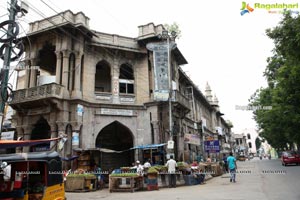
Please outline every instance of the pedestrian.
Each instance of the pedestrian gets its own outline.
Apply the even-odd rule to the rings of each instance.
[[[176,170],[177,164],[175,160],[173,159],[173,155],[171,155],[169,160],[167,162],[165,166],[169,167],[168,168],[169,180],[169,188],[174,187],[175,189],[176,185],[176,172],[175,174]]]
[[[144,168],[150,168],[151,166],[151,159],[148,159],[144,164]]]
[[[209,155],[208,156],[206,160],[207,163],[211,163],[212,161]]]
[[[136,168],[137,172],[139,175],[143,175],[143,171],[144,169],[142,165],[141,165],[139,160],[137,160],[136,163]]]
[[[97,183],[96,188],[98,189],[102,189],[103,185],[103,180],[101,172],[101,169],[99,165],[95,164],[94,167],[94,172],[97,179]]]
[[[231,151],[229,155],[227,158],[228,167],[230,172],[230,182],[234,182],[235,184],[236,180],[236,169],[237,171],[236,159],[233,155]]]
[[[226,174],[228,171],[227,157],[226,154],[223,154],[223,160],[222,158],[223,162],[224,168],[223,170],[225,171]]]

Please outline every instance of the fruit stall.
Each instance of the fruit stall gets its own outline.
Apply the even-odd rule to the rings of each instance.
[[[116,173],[114,174],[110,174],[109,177],[109,191],[112,192],[133,192],[139,190],[143,190],[144,184],[144,178],[136,173]]]

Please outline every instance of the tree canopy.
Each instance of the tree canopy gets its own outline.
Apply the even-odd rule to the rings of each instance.
[[[300,19],[299,15],[295,16],[288,12],[283,15],[283,18],[275,28],[265,30],[267,35],[267,36],[274,41],[273,55],[267,59],[267,65],[264,74],[268,82],[268,87],[258,89],[251,97],[249,101],[251,106],[260,106],[261,109],[267,106],[272,109],[262,109],[254,111],[254,118],[256,121],[260,130],[260,136],[264,138],[275,148],[286,148],[293,143],[300,144],[300,84]]]
[[[164,24],[164,26],[169,33],[175,32],[176,33],[176,37],[178,40],[181,36],[181,31],[178,24],[175,22],[171,23],[173,24]]]

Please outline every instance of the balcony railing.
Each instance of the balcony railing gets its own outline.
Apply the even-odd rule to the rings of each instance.
[[[172,101],[175,102],[179,103],[180,104],[186,108],[186,109],[190,109],[190,104],[188,98],[187,98],[182,94],[178,91],[177,90],[173,90],[172,95]]]
[[[13,91],[13,98],[11,102],[11,104],[20,103],[35,100],[54,97],[55,98],[63,98],[63,86],[60,85],[56,83],[49,83],[51,84],[47,84],[35,87]]]

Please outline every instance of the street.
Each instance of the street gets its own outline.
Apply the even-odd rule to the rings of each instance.
[[[152,200],[175,200],[188,200],[192,199],[211,200],[251,200],[255,199],[260,200],[300,200],[300,194],[299,186],[300,180],[300,166],[291,165],[286,167],[282,166],[279,159],[269,160],[259,160],[258,158],[254,158],[253,160],[237,163],[238,168],[237,181],[236,183],[230,183],[228,174],[208,180],[206,184],[202,185],[188,186],[183,186],[175,188],[163,188],[158,191],[144,191],[132,193],[110,193],[107,188],[96,192],[78,193],[66,193],[67,200],[95,199],[120,200],[118,199],[127,200],[135,199]]]

